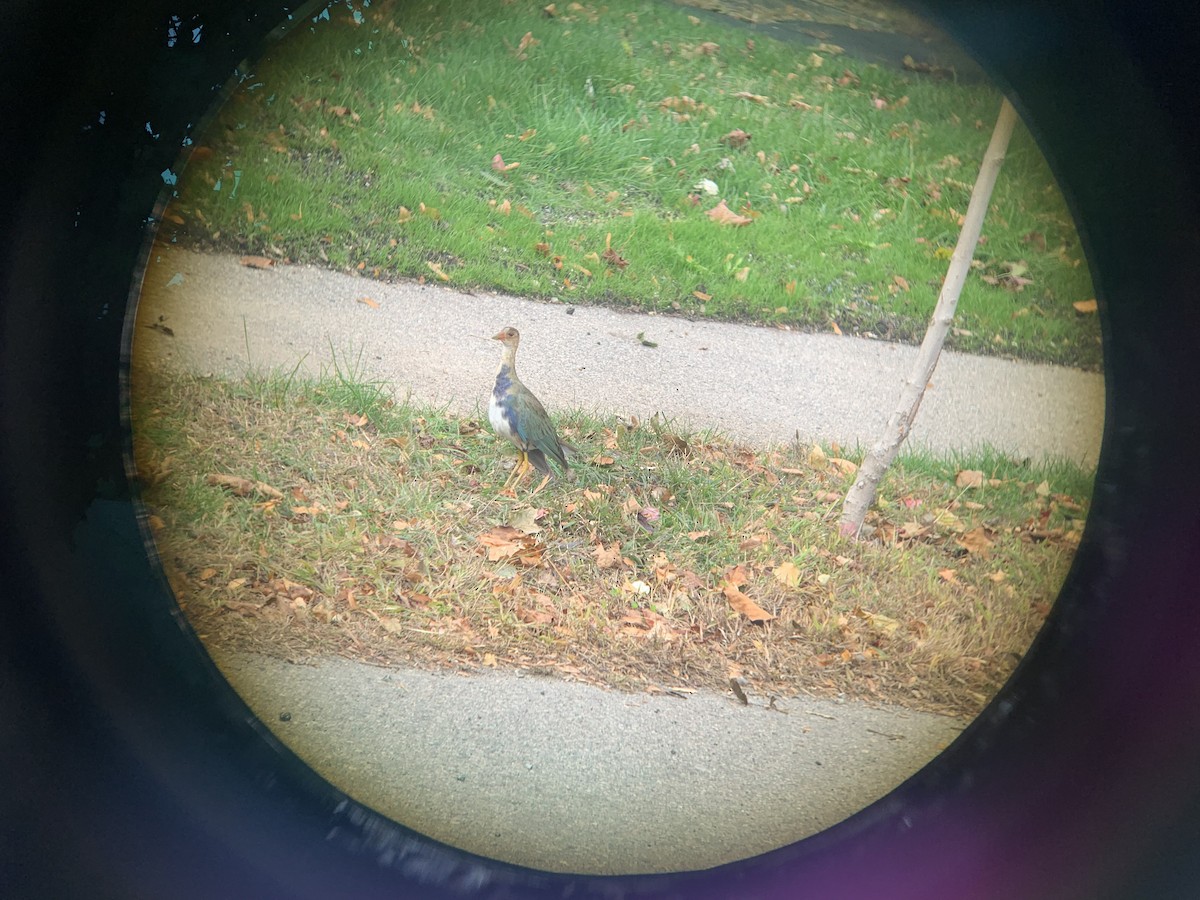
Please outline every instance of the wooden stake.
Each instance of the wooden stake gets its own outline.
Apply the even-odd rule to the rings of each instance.
[[[845,498],[838,531],[844,536],[859,536],[867,510],[874,501],[879,483],[909,433],[944,344],[981,232],[990,197],[1000,171],[1017,117],[1016,112],[1008,100],[1004,99],[969,202],[957,244],[949,263],[946,276],[929,326],[912,369],[903,385],[897,406],[887,423],[881,437],[870,450]]]

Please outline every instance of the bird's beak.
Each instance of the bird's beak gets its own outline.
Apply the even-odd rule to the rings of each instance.
[[[492,337],[491,339],[499,341],[503,341],[505,337],[503,330]]]

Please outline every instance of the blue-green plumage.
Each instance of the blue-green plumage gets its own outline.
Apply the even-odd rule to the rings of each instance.
[[[520,338],[519,332],[515,328],[507,327],[493,337],[502,343],[502,358],[489,405],[489,420],[495,432],[512,442],[518,448],[518,463],[510,480],[519,478],[530,463],[542,473],[550,474],[551,470],[547,458],[552,459],[565,473],[568,469],[564,446],[558,437],[551,419],[541,403],[520,381],[515,371],[515,357]]]

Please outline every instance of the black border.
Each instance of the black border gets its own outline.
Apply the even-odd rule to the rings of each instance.
[[[278,1],[199,0],[185,11],[163,0],[114,7],[71,0],[47,8],[15,0],[0,27],[0,159],[7,174],[0,377],[0,617],[0,883],[8,897],[923,897],[1191,897],[1200,889],[1200,590],[1194,573],[1200,542],[1197,482],[1197,287],[1200,277],[1197,195],[1197,24],[1192,2],[927,3],[924,10],[963,42],[1009,92],[1045,150],[1081,223],[1097,285],[1106,339],[1107,421],[1093,510],[1071,577],[1035,646],[1003,693],[949,751],[880,803],[806,842],[707,872],[647,877],[589,878],[531,872],[445,848],[348,801],[277,744],[219,677],[172,612],[165,585],[146,558],[125,479],[118,385],[122,316],[150,217],[189,124],[204,114],[231,72],[290,11]],[[203,28],[201,43],[165,44],[171,15]]]

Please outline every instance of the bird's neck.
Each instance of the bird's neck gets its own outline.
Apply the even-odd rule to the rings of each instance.
[[[516,348],[508,346],[502,346],[502,353],[500,367],[501,372],[506,371],[515,379],[516,373],[515,364]]]

